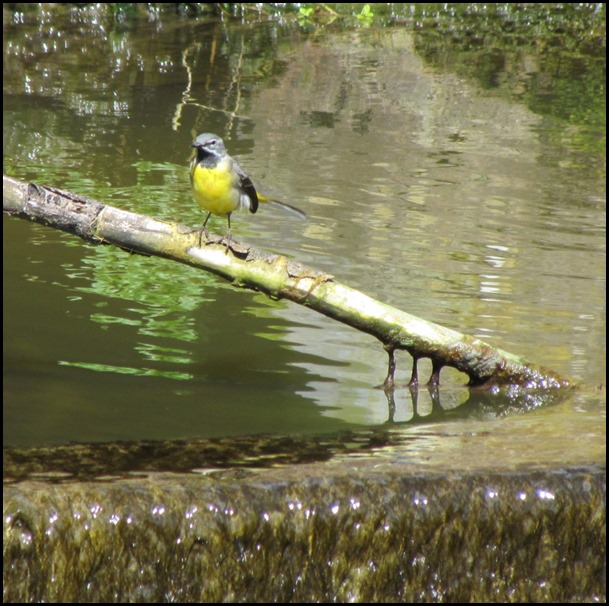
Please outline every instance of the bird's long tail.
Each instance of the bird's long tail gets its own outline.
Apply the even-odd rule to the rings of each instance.
[[[272,206],[280,208],[284,211],[296,216],[302,220],[307,220],[307,216],[306,213],[296,207],[281,201],[274,199],[264,197],[259,195],[258,197],[260,202],[267,203]]]

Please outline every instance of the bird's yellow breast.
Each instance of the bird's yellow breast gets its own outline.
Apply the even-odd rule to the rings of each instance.
[[[200,163],[196,164],[193,169],[191,175],[193,195],[197,203],[205,210],[215,215],[226,216],[240,207],[240,192],[235,183],[235,176],[231,169],[230,160],[222,159],[213,167],[206,167]]]

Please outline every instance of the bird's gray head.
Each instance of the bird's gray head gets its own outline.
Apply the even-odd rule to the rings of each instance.
[[[217,135],[210,133],[205,133],[197,136],[192,147],[196,148],[198,153],[219,157],[221,157],[227,153],[222,139]]]

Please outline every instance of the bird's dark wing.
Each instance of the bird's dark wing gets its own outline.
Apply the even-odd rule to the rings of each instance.
[[[252,181],[236,162],[234,162],[234,167],[239,177],[240,182],[240,186],[249,197],[250,199],[250,212],[255,213],[258,208],[259,202],[257,193]]]

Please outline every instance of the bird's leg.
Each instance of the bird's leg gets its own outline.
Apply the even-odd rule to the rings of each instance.
[[[208,233],[206,227],[206,225],[211,215],[211,212],[209,212],[202,226],[199,231],[199,248],[201,248],[202,242],[202,238],[204,232],[208,236]]]
[[[226,254],[228,254],[232,238],[230,220],[230,212],[227,216],[228,225],[228,229],[227,233],[225,237],[226,250]]]

